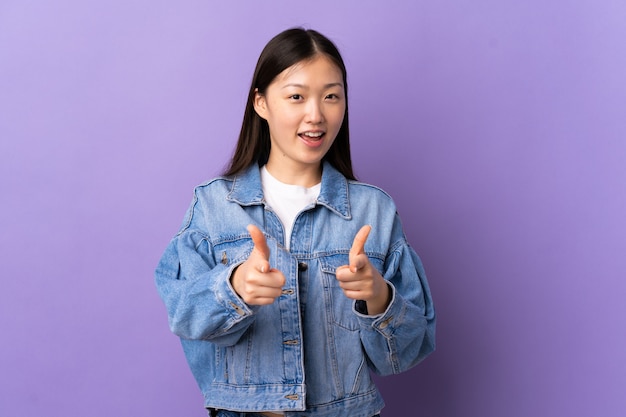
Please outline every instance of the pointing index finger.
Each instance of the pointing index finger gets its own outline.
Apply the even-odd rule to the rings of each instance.
[[[364,246],[371,230],[371,225],[364,225],[357,233],[354,239],[350,252],[351,256],[359,255],[364,253]]]
[[[259,253],[263,255],[266,260],[269,260],[270,255],[270,251],[266,241],[265,237],[259,228],[254,225],[250,224],[247,228],[248,232],[249,232],[251,237],[254,244],[254,249],[258,251]]]

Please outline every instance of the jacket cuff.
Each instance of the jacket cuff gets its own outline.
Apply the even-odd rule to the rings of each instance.
[[[235,269],[243,262],[231,265],[226,275],[226,277],[215,289],[218,298],[223,305],[231,319],[230,318],[231,325],[240,321],[247,317],[255,314],[259,306],[250,306],[244,302],[242,298],[237,294],[231,282],[231,278]]]
[[[368,316],[366,302],[358,300],[353,303],[353,310],[356,315],[357,316],[362,327],[368,329],[375,330],[386,336],[390,336],[394,331],[396,321],[400,317],[401,307],[397,302],[396,297],[396,288],[389,282],[387,282],[391,293],[391,299],[387,308],[383,313],[376,315]]]

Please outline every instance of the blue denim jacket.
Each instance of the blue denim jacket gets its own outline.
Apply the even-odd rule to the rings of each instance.
[[[290,250],[284,248],[284,229],[279,219],[264,203],[259,170],[256,164],[235,178],[218,178],[198,187],[181,229],[168,246],[156,270],[156,285],[167,309],[171,330],[180,337],[189,366],[204,396],[206,407],[239,411],[282,411],[287,416],[334,416],[371,417],[385,405],[370,377],[369,370],[383,375],[399,373],[412,367],[435,349],[435,314],[430,292],[421,262],[407,242],[393,200],[379,188],[355,181],[349,181],[329,164],[324,163],[320,195],[315,203],[296,216]],[[348,264],[348,254],[355,235],[366,224],[373,226],[364,249],[370,260],[388,282],[393,296],[384,314],[369,316],[362,302],[347,299],[335,279],[335,268]],[[254,245],[245,227],[255,223],[264,233],[271,252],[270,265],[284,272],[286,282],[281,296],[268,306],[248,306],[234,291],[229,279],[234,269],[248,257]]]

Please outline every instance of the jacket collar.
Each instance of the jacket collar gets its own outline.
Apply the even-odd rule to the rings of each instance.
[[[323,169],[320,194],[317,199],[317,203],[326,207],[340,216],[349,219],[351,218],[347,179],[328,162],[323,162]],[[257,164],[253,164],[244,171],[234,177],[231,190],[227,196],[227,200],[235,202],[243,206],[248,206],[262,204],[264,201],[259,168]]]
[[[323,167],[321,189],[317,200],[318,204],[323,205],[340,216],[349,219],[351,218],[350,203],[349,198],[348,183],[347,179],[328,162],[324,162]]]

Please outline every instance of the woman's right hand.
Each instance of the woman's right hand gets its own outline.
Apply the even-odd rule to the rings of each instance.
[[[231,278],[231,283],[234,289],[241,298],[249,305],[267,305],[273,303],[275,299],[282,294],[282,288],[285,284],[286,280],[282,272],[277,269],[271,268],[269,261],[270,251],[263,234],[259,228],[251,224],[247,228],[255,245],[247,260],[236,268]]]

